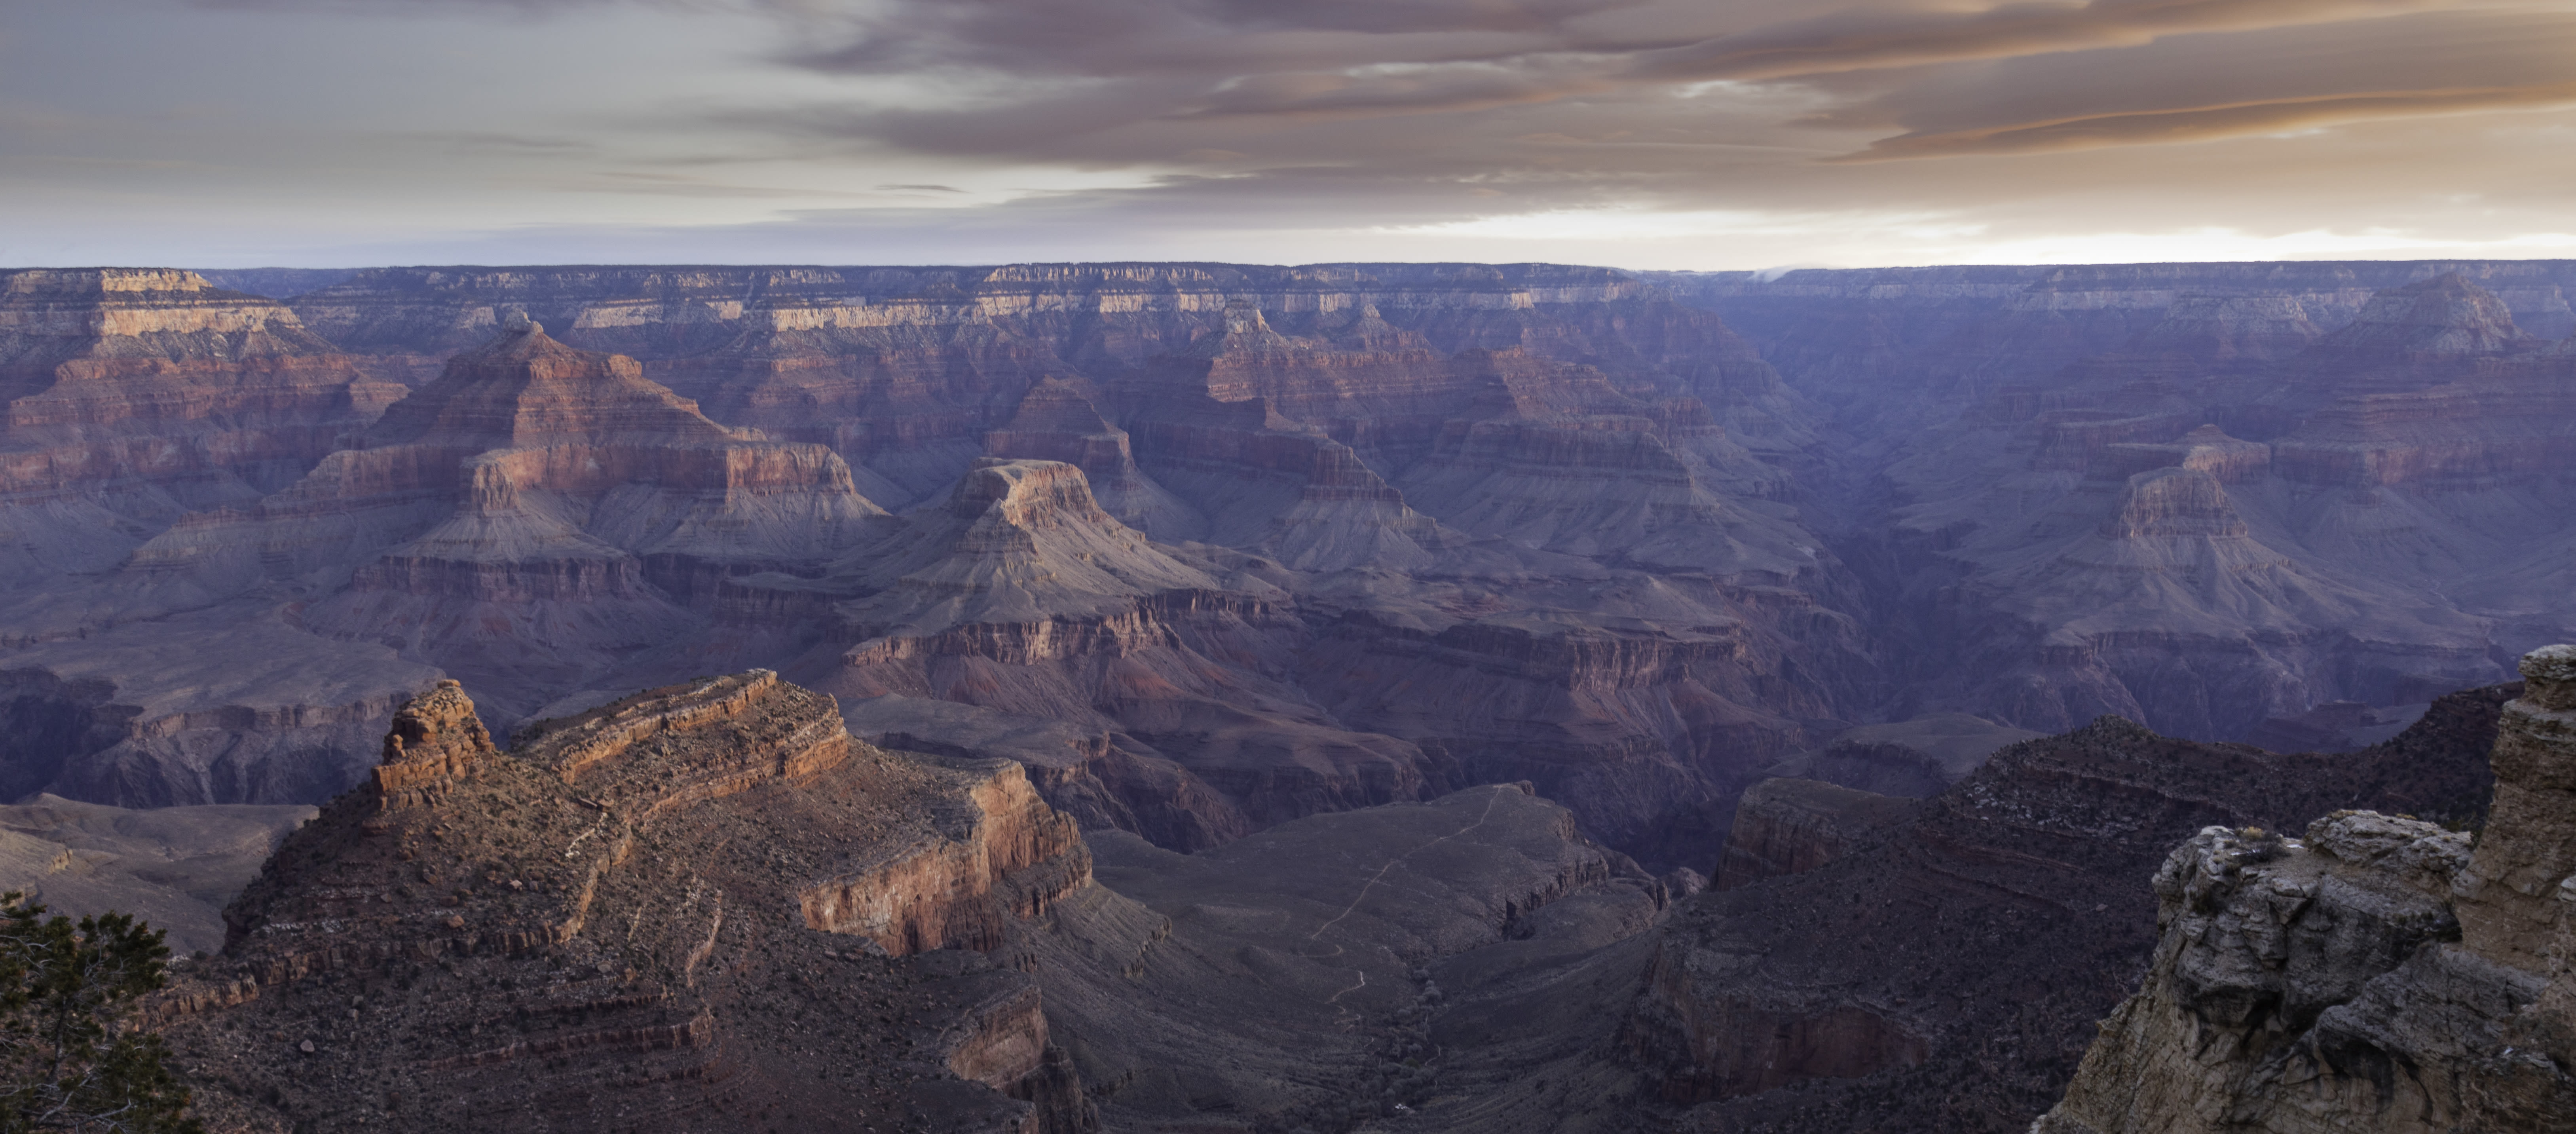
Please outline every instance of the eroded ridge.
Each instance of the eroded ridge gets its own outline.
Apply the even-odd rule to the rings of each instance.
[[[890,754],[849,738],[832,699],[757,670],[646,691],[572,718],[537,723],[507,752],[494,748],[460,685],[444,681],[400,710],[373,785],[338,799],[287,841],[228,912],[224,954],[182,965],[178,985],[152,1008],[201,1090],[200,1107],[215,1130],[287,1130],[318,1122],[404,1130],[472,1126],[564,1129],[699,1128],[764,1118],[805,1128],[1088,1130],[1090,1110],[1067,1063],[1051,1046],[1036,984],[975,951],[1003,947],[1015,921],[1089,878],[1089,860],[1070,824],[1039,801],[1016,766]],[[810,916],[813,895],[830,888],[845,907],[884,911],[874,923]]]

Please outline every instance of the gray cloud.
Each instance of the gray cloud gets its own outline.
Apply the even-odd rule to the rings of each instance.
[[[1,181],[64,215],[97,216],[103,188],[172,201],[170,217],[214,218],[227,202],[323,199],[344,227],[360,227],[370,193],[483,218],[544,213],[505,227],[574,248],[581,222],[705,258],[727,232],[753,247],[846,239],[849,260],[872,248],[988,259],[1130,244],[1206,256],[1278,246],[1343,257],[1402,242],[1521,241],[1496,256],[1549,259],[1549,248],[1615,248],[1659,216],[1719,247],[1760,244],[1762,261],[1867,258],[1869,248],[1947,248],[2073,232],[2216,226],[2260,234],[2404,224],[2455,233],[2570,230],[2551,152],[2564,152],[2576,16],[2552,0],[2014,0],[1973,8],[1924,0],[1864,0],[1822,13],[1809,0],[317,0],[96,0],[127,16],[169,8],[244,26],[248,66],[192,70],[193,89],[147,65],[116,99],[241,107],[216,125],[165,125],[140,109],[104,110],[0,56],[0,120],[66,123],[102,115],[110,125],[0,135]],[[364,59],[435,25],[455,68],[417,67],[409,89],[373,88],[375,68],[259,64],[257,50],[289,29],[277,60]],[[481,98],[451,129],[425,119],[383,129],[345,98],[379,108]],[[116,180],[145,161],[209,163],[222,177]],[[111,12],[97,17],[97,58],[129,65]],[[411,225],[423,214],[388,202],[384,214]]]

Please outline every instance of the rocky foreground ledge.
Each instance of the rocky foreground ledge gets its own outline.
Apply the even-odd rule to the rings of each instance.
[[[2107,1019],[2062,1102],[2034,1125],[2032,1134],[2187,1134],[2201,1132],[2576,1132],[2576,645],[2539,649],[2521,661],[2527,692],[2506,706],[2492,760],[2496,782],[2489,823],[2476,837],[2405,817],[2345,810],[2314,821],[2299,840],[2253,829],[2208,828],[2174,851],[2155,878],[2161,939],[2144,986]]]

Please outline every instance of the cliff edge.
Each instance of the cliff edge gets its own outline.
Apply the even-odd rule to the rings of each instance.
[[[2506,705],[2491,761],[2497,779],[2488,824],[2475,838],[2408,817],[2342,810],[2312,822],[2300,840],[2252,829],[2206,828],[2172,853],[2155,878],[2161,939],[2143,987],[2108,1017],[2063,1100],[2033,1125],[2033,1134],[2229,1131],[2576,1132],[2576,652],[2564,644],[2532,652],[2521,661],[2527,692]]]

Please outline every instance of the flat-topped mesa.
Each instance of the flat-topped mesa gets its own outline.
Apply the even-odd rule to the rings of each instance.
[[[1030,459],[1061,461],[1079,467],[1090,482],[1091,492],[1100,507],[1129,526],[1163,541],[1176,542],[1202,535],[1207,521],[1194,509],[1145,476],[1136,464],[1129,434],[1107,420],[1091,397],[1071,381],[1049,376],[1026,392],[1009,423],[984,435],[984,451],[989,457],[1007,460]]]
[[[1115,522],[1096,502],[1080,467],[1062,462],[979,458],[952,492],[948,506],[955,515],[971,519],[986,519],[1017,530],[1056,528],[1070,524],[1110,524]]]
[[[1075,820],[1047,807],[1016,762],[995,759],[980,765],[985,778],[967,793],[967,806],[956,810],[941,840],[893,848],[849,873],[809,884],[798,896],[805,925],[826,932],[860,936],[894,957],[957,947],[987,953],[1004,945],[1010,920],[1040,917],[1058,899],[1091,881],[1091,860]]]
[[[457,680],[441,680],[429,691],[412,699],[397,710],[383,745],[382,761],[373,771],[373,784],[382,807],[388,809],[430,802],[440,788],[472,773],[475,765],[496,752],[487,731]]]
[[[646,691],[569,719],[541,722],[513,754],[637,822],[677,805],[731,795],[770,780],[794,779],[833,768],[849,759],[854,749],[832,698],[780,681],[772,670],[754,671]]]

